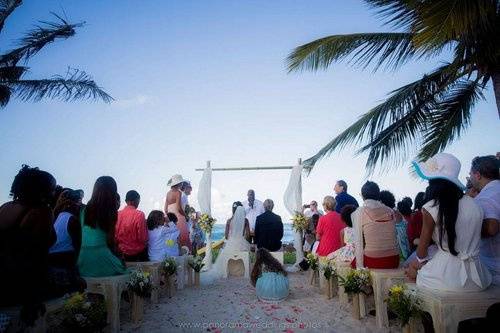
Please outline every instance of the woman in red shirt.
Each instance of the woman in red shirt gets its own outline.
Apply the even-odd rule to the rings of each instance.
[[[412,251],[416,250],[416,249],[422,228],[422,214],[421,210],[423,205],[426,203],[425,196],[425,192],[419,192],[415,198],[414,208],[415,209],[411,216],[408,220],[407,233],[409,244]]]
[[[326,196],[323,201],[323,206],[325,210],[326,214],[320,217],[316,231],[316,238],[320,241],[316,253],[320,256],[326,256],[331,253],[342,247],[342,241],[340,235],[340,231],[346,227],[345,223],[342,220],[340,215],[335,211],[336,203],[335,199],[331,196]]]

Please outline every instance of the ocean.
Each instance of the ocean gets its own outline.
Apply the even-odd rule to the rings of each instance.
[[[294,239],[294,234],[291,223],[284,223],[284,234],[282,239],[282,243],[293,243]],[[212,240],[215,241],[220,240],[224,238],[225,226],[225,224],[215,224],[212,230]]]

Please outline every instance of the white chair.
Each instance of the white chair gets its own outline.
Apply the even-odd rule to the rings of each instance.
[[[338,276],[344,277],[348,274],[347,273],[351,268],[350,263],[348,262],[336,262],[337,272]],[[349,301],[347,293],[345,293],[344,287],[339,285],[338,290],[338,294],[340,303],[345,305],[349,303]]]
[[[109,331],[113,333],[120,331],[120,304],[122,292],[126,289],[126,285],[129,280],[129,274],[122,275],[96,278],[86,277],[85,280],[87,284],[87,292],[103,295],[106,303],[107,313],[107,320],[109,324]]]
[[[270,252],[271,255],[280,262],[281,265],[284,265],[284,252],[282,251],[278,251],[274,252]]]
[[[389,322],[387,312],[387,304],[385,300],[388,296],[388,292],[390,288],[395,284],[404,282],[405,278],[405,273],[403,269],[370,269],[372,280],[372,287],[373,287],[377,326],[380,328],[388,328]]]
[[[240,251],[238,252],[233,252],[230,254],[223,254],[223,267],[222,265],[223,273],[223,277],[228,277],[228,265],[230,260],[240,260],[243,262],[244,268],[245,271],[243,276],[247,278],[251,277],[250,276],[250,253],[246,251]]]

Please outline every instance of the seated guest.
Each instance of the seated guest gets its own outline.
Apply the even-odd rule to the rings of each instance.
[[[86,286],[85,282],[79,275],[77,264],[81,243],[81,226],[78,217],[80,209],[79,201],[81,200],[79,192],[67,188],[60,196],[56,204],[54,211],[54,215],[56,219],[54,223],[57,239],[55,244],[49,250],[49,264],[48,277],[49,281],[48,294],[54,297],[60,297],[68,293],[76,291],[83,292]]]
[[[195,216],[192,220],[192,224],[190,232],[190,238],[192,245],[192,254],[196,254],[199,249],[204,247],[205,245],[205,237],[204,233],[200,227],[198,223],[200,216],[200,212],[196,212]]]
[[[117,219],[118,201],[117,186],[115,181],[112,177],[106,176],[102,176],[97,179],[93,189],[92,196],[86,207],[81,210],[80,217],[80,222],[82,226],[82,243],[80,253],[78,260],[78,266],[81,276],[86,277],[99,277],[119,275],[127,273],[125,265],[115,254],[117,249],[115,243],[115,226]]]
[[[342,245],[342,241],[340,235],[341,230],[346,227],[345,223],[341,219],[340,214],[335,211],[336,201],[332,196],[326,196],[323,201],[323,207],[326,213],[320,217],[316,231],[316,237],[319,241],[319,244],[315,252],[320,256],[326,256],[340,248]]]
[[[410,246],[411,251],[415,251],[416,247],[417,247],[422,227],[422,212],[421,210],[426,201],[424,192],[419,192],[415,198],[414,206],[414,210],[408,222],[407,228],[407,232],[408,242]]]
[[[168,221],[162,211],[154,210],[149,213],[147,220],[148,234],[148,255],[150,261],[162,261],[167,257],[174,257],[179,256],[179,247],[178,238],[180,233],[173,221]],[[169,217],[174,218],[176,214],[171,214],[174,215]]]
[[[273,200],[268,199],[263,202],[265,212],[257,217],[255,227],[255,240],[258,248],[264,248],[272,252],[279,251],[282,245],[281,240],[283,236],[283,224],[280,216],[275,214],[272,212],[274,205]]]
[[[340,214],[341,211],[344,206],[349,204],[354,206],[357,207],[359,206],[357,200],[353,197],[347,193],[347,184],[344,180],[341,180],[337,181],[334,187],[334,191],[336,194],[335,201],[336,199],[336,212]]]
[[[386,206],[394,210],[396,206],[396,201],[394,196],[393,193],[387,190],[383,190],[381,191],[380,192],[379,201],[380,201]]]
[[[309,220],[308,227],[305,231],[304,238],[303,252],[311,252],[313,247],[316,242],[316,229],[319,222],[320,215],[318,214],[313,214]]]
[[[234,217],[237,207],[243,207],[243,204],[239,201],[237,201],[233,203],[232,208],[232,216],[231,218],[227,220],[225,230],[225,239],[229,239],[230,230],[231,226],[231,222]],[[249,222],[247,218],[245,218],[245,222],[244,226],[243,235],[246,240],[249,241],[251,240]]]
[[[352,262],[355,256],[355,248],[354,235],[352,227],[352,222],[351,215],[357,208],[353,205],[346,205],[342,210],[341,215],[341,219],[346,225],[346,227],[340,231],[340,237],[342,241],[342,247],[328,255],[328,259],[333,259],[337,262]]]
[[[355,247],[356,257],[352,264],[353,267],[362,268],[360,267],[387,269],[396,268],[399,266],[399,252],[396,238],[395,217],[394,211],[380,202],[380,190],[378,184],[368,181],[362,186],[361,193],[363,200],[363,205],[351,215],[356,242]]]
[[[476,157],[472,162],[470,173],[470,180],[472,184],[480,193],[475,197],[475,201],[482,209],[484,213],[482,227],[482,236],[480,248],[480,257],[481,261],[489,270],[493,277],[493,284],[500,285],[500,174],[499,176],[500,161],[493,156],[485,156],[481,157]]]
[[[276,259],[264,248],[259,248],[256,253],[256,260],[251,273],[251,283],[256,289],[256,293],[259,300],[275,302],[284,300],[289,295],[289,283],[287,274],[280,262]]]
[[[487,268],[481,262],[479,258],[479,251],[483,214],[481,209],[472,198],[464,195],[463,191],[464,187],[458,178],[461,166],[459,160],[451,154],[439,153],[424,163],[414,163],[416,173],[422,178],[429,181],[428,201],[423,207],[423,226],[417,250],[416,260],[410,264],[409,276],[416,279],[417,286],[446,291],[469,292],[483,290],[490,285],[492,278]],[[438,244],[438,250],[432,259],[428,260],[428,248],[432,239]]]
[[[407,233],[407,228],[408,222],[411,218],[411,206],[409,206],[409,202],[403,200],[397,203],[397,210],[401,217],[396,224],[396,234],[401,256],[405,260],[411,253]]]
[[[48,253],[49,249],[56,240],[56,236],[53,225],[53,214],[50,205],[56,185],[54,177],[47,172],[24,165],[15,177],[10,190],[12,201],[3,204],[0,209],[0,307],[4,307],[21,305],[21,320],[30,326],[44,309],[42,303],[47,285]]]
[[[148,234],[145,216],[143,212],[137,209],[140,202],[140,197],[139,193],[133,190],[127,192],[125,201],[126,201],[127,206],[118,212],[118,219],[116,225],[116,235],[115,235],[118,247],[125,261],[148,261],[148,251],[147,246],[148,238]]]

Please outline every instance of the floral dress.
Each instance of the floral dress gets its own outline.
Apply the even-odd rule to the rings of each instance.
[[[327,258],[332,259],[339,262],[350,262],[354,259],[355,255],[355,250],[354,233],[352,227],[347,227],[343,229],[344,238],[344,242],[346,245],[331,253]]]

